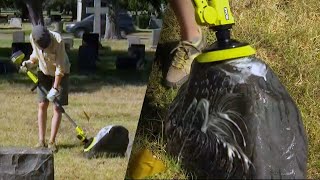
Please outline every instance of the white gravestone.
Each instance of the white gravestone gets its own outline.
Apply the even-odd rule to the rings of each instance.
[[[17,32],[13,32],[13,37],[12,42],[15,43],[24,43],[25,41],[25,32],[23,31],[15,31]]]
[[[21,18],[11,18],[9,21],[9,26],[15,28],[22,28],[22,22]]]
[[[108,12],[108,8],[102,8],[101,5],[101,0],[94,0],[94,7],[92,8],[93,7],[86,8],[86,13],[89,14],[94,14],[94,23],[93,32],[99,34],[99,39],[101,36],[101,14],[107,14]]]
[[[154,29],[152,32],[152,48],[156,48],[158,44],[160,37],[161,29]]]
[[[136,36],[127,36],[127,40],[130,48],[132,44],[141,44],[141,42],[140,37]]]

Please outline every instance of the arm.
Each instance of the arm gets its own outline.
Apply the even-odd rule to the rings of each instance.
[[[53,88],[57,90],[58,90],[59,86],[63,76],[61,75],[56,75],[55,78]]]
[[[32,37],[30,34],[30,42],[32,46],[33,50],[32,54],[31,54],[29,59],[32,64],[34,64],[38,63],[38,58],[35,48],[36,48]]]
[[[54,83],[53,88],[58,89],[59,86],[62,78],[64,76],[65,70],[65,52],[65,46],[63,40],[61,40],[57,49],[56,50],[56,64],[55,79]]]

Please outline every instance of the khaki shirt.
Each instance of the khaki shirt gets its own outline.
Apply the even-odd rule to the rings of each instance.
[[[46,49],[42,50],[38,48],[38,47],[35,43],[32,37],[32,34],[30,34],[30,40],[33,50],[32,54],[30,56],[30,60],[35,63],[39,63],[39,68],[44,74],[52,76],[68,74],[70,73],[70,64],[69,59],[65,50],[65,45],[60,34],[57,33],[52,31],[49,31],[51,36],[51,41],[50,45]]]

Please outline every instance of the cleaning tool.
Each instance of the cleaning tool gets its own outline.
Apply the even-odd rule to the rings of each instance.
[[[177,158],[190,177],[202,179],[306,179],[308,143],[300,111],[288,92],[277,76],[268,65],[254,56],[255,51],[250,45],[231,39],[230,33],[234,20],[227,0],[194,0],[197,22],[201,25],[206,25],[215,32],[217,40],[194,59],[188,81],[180,87],[179,92],[170,106],[165,120],[166,152]]]
[[[126,150],[129,143],[128,130],[122,126],[116,125],[111,125],[104,128],[99,132],[97,136],[92,138],[88,138],[86,134],[82,128],[71,118],[56,99],[52,102],[59,108],[60,112],[66,116],[69,121],[74,127],[77,133],[77,137],[84,145],[84,152],[88,158],[97,157],[96,153],[100,154],[103,153],[109,153],[117,155],[118,154],[122,156],[124,155]],[[26,67],[20,67],[20,71],[25,72],[28,76],[38,88],[46,94],[48,93],[46,89],[40,84],[36,75]],[[13,53],[11,57],[11,61],[17,66],[21,66],[24,59],[25,55],[22,51],[18,51]]]

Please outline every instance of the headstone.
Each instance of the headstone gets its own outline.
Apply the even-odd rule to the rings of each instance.
[[[44,20],[44,25],[47,26],[51,25],[52,22],[50,17],[45,17]]]
[[[96,69],[96,61],[98,60],[99,48],[99,34],[93,33],[86,33],[83,35],[82,44],[79,48],[78,59],[78,66],[80,71],[85,72],[94,72]]]
[[[62,20],[61,15],[60,15],[54,14],[56,15],[52,15],[50,16],[51,22],[60,22]]]
[[[60,33],[63,32],[63,22],[59,21],[60,22],[52,22],[52,23],[53,28],[52,31]]]
[[[127,36],[128,46],[131,47],[131,45],[136,44],[141,44],[141,42],[140,37],[136,36]]]
[[[3,23],[4,24],[8,22],[8,20],[7,16],[4,16],[0,15],[0,23]]]
[[[15,66],[10,60],[8,57],[0,57],[0,74],[4,74],[13,73],[17,72],[17,70]]]
[[[25,54],[25,59],[29,59],[30,55],[31,55],[33,50],[32,47],[31,43],[27,43],[25,42],[23,43],[12,43],[11,50],[12,48],[12,54],[20,50]]]
[[[96,70],[96,62],[98,58],[98,55],[96,49],[91,46],[82,45],[79,47],[78,58],[78,67],[80,72],[95,72]]]
[[[152,16],[150,19],[149,24],[149,28],[152,29],[161,29],[162,28],[163,20],[161,19],[155,18],[157,17]]]
[[[101,37],[101,14],[107,14],[108,12],[108,8],[102,8],[101,5],[101,0],[94,0],[94,6],[93,8],[91,7],[86,8],[86,12],[87,14],[91,14],[94,13],[94,23],[93,32],[99,34],[99,37]]]
[[[143,69],[144,65],[145,55],[145,45],[143,44],[132,44],[128,49],[128,56],[121,56],[117,57],[116,64],[116,68],[119,69],[134,69],[139,70]]]
[[[13,38],[12,42],[15,43],[24,43],[25,41],[25,32],[23,31],[15,31],[17,32],[13,32]]]
[[[89,145],[93,145],[93,146],[90,151],[86,152],[85,155],[86,158],[94,158],[103,156],[104,157],[108,156],[110,157],[119,156],[124,157],[127,150],[129,142],[129,132],[125,127],[118,125],[110,125],[105,127],[99,131],[95,138],[96,142]]]
[[[39,179],[54,180],[54,158],[51,150],[45,149],[36,149],[14,148],[0,148],[0,179]]]
[[[84,33],[82,39],[82,45],[89,45],[94,47],[98,49],[99,47],[99,34],[95,33]]]
[[[152,48],[156,48],[158,44],[160,37],[161,29],[154,29],[152,32]]]
[[[9,26],[13,28],[22,28],[22,22],[21,18],[11,18],[9,21]]]

